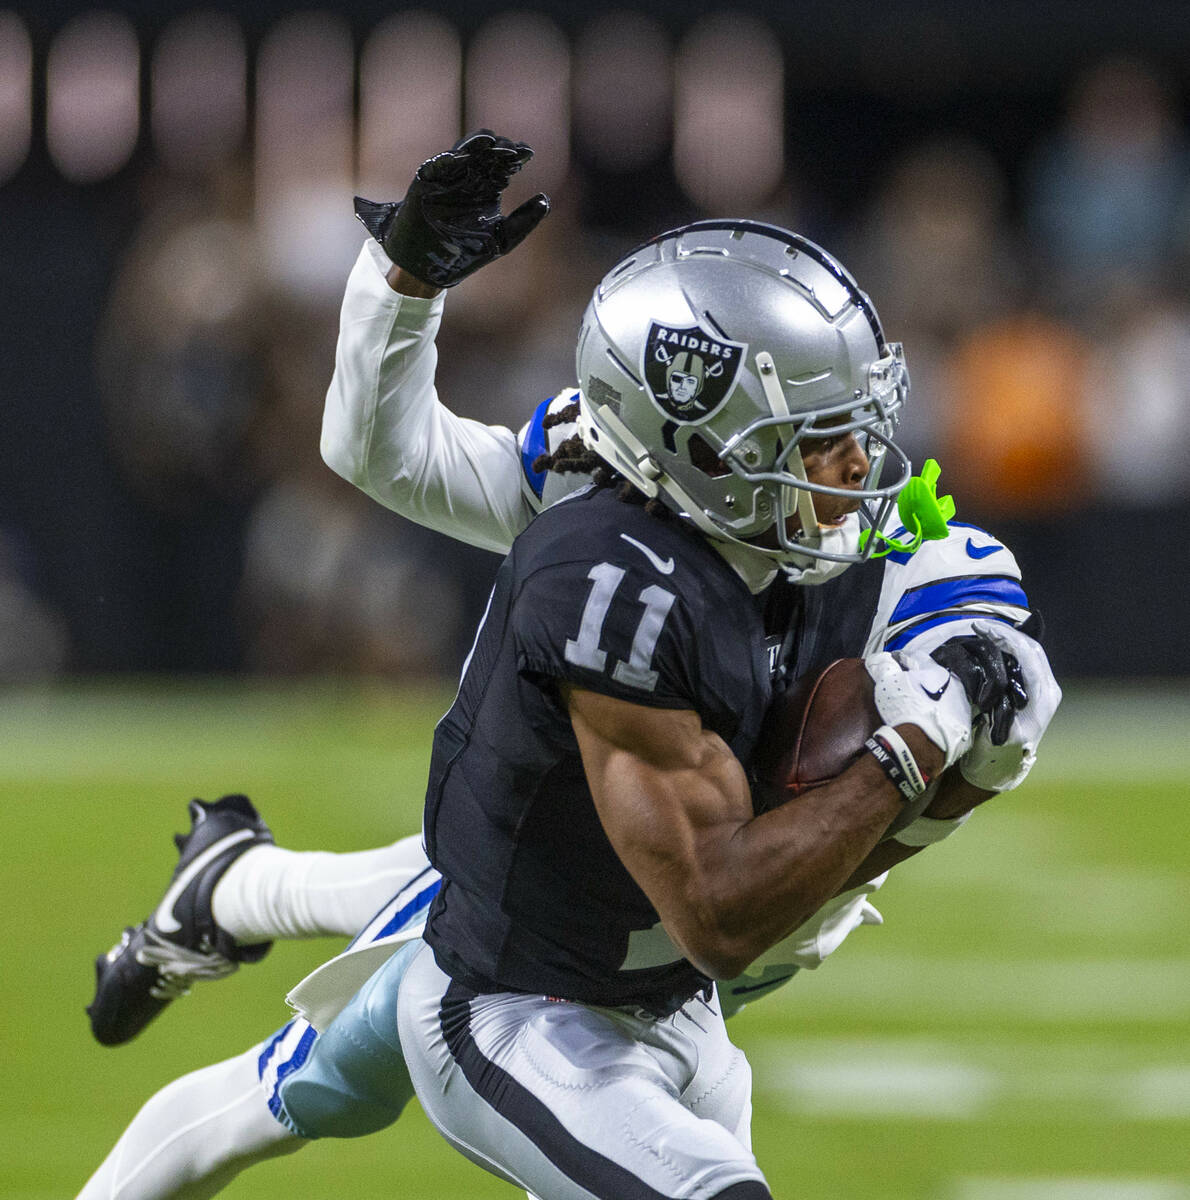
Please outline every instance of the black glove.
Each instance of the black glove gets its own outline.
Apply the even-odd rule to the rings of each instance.
[[[960,680],[971,704],[988,720],[990,739],[993,745],[1003,745],[1007,740],[1016,712],[1029,701],[1022,672],[1016,657],[996,645],[985,633],[974,633],[950,639],[933,651],[931,657]]]
[[[550,211],[550,201],[541,192],[504,217],[500,211],[500,199],[512,176],[532,158],[532,148],[483,129],[464,138],[449,150],[421,163],[403,201],[379,203],[355,197],[355,215],[381,244],[392,261],[424,283],[439,287],[452,287],[473,272],[516,247]]]

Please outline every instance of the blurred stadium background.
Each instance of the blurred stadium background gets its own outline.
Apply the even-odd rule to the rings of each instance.
[[[963,519],[986,524],[1015,548],[1069,697],[1035,777],[956,842],[908,868],[886,890],[887,930],[862,932],[824,974],[743,1015],[735,1032],[757,1063],[757,1148],[779,1195],[960,1200],[1183,1200],[1190,1196],[1190,923],[1187,919],[1190,523],[1190,8],[1183,3],[1013,2],[978,7],[914,0],[779,4],[641,3],[603,12],[573,3],[374,3],[44,3],[0,9],[0,640],[5,958],[0,997],[9,1083],[0,1102],[0,1192],[26,1198],[71,1195],[145,1095],[177,1073],[268,1033],[285,989],[330,947],[281,946],[265,965],[190,1001],[134,1045],[113,1055],[88,1042],[89,959],[154,900],[186,796],[244,789],[258,799],[288,845],[350,850],[415,827],[429,734],[486,593],[494,561],[391,517],[330,474],[316,451],[342,285],[363,233],[350,216],[350,194],[396,198],[420,159],[481,124],[527,139],[539,154],[513,192],[550,191],[556,211],[524,248],[453,292],[441,341],[440,393],[458,412],[517,427],[533,402],[571,381],[574,332],[588,292],[605,267],[645,235],[711,213],[777,220],[836,250],[874,297],[890,335],[904,340],[915,388],[907,438],[916,460],[936,454]],[[395,1133],[269,1165],[232,1195],[511,1195],[444,1150],[419,1116]]]

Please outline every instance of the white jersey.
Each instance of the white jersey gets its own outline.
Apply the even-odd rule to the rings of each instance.
[[[321,447],[327,464],[380,503],[407,518],[474,546],[503,553],[537,512],[588,480],[534,470],[534,461],[577,430],[570,422],[544,430],[544,418],[565,408],[578,397],[573,386],[537,404],[518,433],[457,416],[440,402],[434,384],[437,356],[434,341],[443,309],[443,296],[428,300],[398,295],[384,278],[391,264],[378,244],[368,239],[351,274],[343,303],[335,371],[327,397]],[[1030,612],[1015,558],[1001,542],[974,526],[951,521],[948,538],[924,543],[916,552],[887,554],[875,615],[868,632],[864,653],[909,648],[928,652],[943,641],[967,631],[974,620],[1024,621]],[[882,920],[867,898],[885,879],[883,875],[830,901],[813,918],[751,965],[737,985],[741,1002],[781,984],[798,969],[817,967],[858,925]]]
[[[441,320],[444,296],[429,300],[398,295],[388,285],[384,276],[391,265],[378,243],[367,240],[349,278],[342,308],[335,369],[327,395],[321,439],[322,457],[332,469],[386,507],[418,523],[474,546],[504,554],[542,505],[541,494],[529,485],[523,468],[520,442],[510,429],[459,417],[440,403],[433,383],[438,356],[433,342]]]

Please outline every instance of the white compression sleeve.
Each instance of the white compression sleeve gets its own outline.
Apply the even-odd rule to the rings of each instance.
[[[323,936],[354,937],[387,901],[429,864],[417,835],[377,849],[347,853],[292,851],[270,845],[254,846],[231,864],[213,892],[212,907],[216,923],[243,945],[269,940]]]
[[[257,1075],[259,1046],[247,1053],[184,1076],[155,1094],[135,1117],[105,1160],[81,1191],[77,1200],[204,1200],[217,1194],[242,1170],[255,1163],[295,1151],[310,1143],[284,1128],[270,1113]]]

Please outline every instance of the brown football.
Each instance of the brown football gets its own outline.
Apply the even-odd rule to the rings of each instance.
[[[754,799],[757,811],[765,811],[835,778],[862,753],[865,740],[882,723],[873,700],[873,683],[860,658],[838,659],[816,675],[804,675],[775,697],[765,718],[754,759],[757,789]]]
[[[873,683],[860,658],[838,659],[817,674],[803,676],[775,698],[765,719],[754,758],[754,807],[757,812],[768,811],[834,779],[864,753],[864,741],[883,723],[873,701]],[[917,817],[938,792],[932,787],[922,797],[905,807],[883,836],[890,837]],[[945,789],[952,774],[957,777],[957,772],[948,772],[939,783]]]

